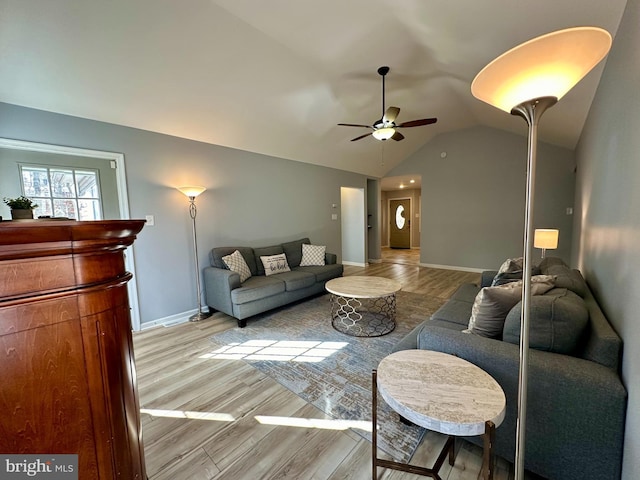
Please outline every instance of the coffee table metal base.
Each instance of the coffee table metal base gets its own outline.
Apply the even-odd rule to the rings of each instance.
[[[378,458],[377,453],[377,371],[373,369],[372,376],[372,480],[378,479],[377,470],[378,467],[387,468],[419,475],[430,477],[436,480],[443,480],[438,473],[448,455],[449,464],[453,467],[455,460],[455,436],[449,435],[441,452],[431,468],[402,463],[384,459]],[[491,421],[485,422],[485,431],[483,435],[483,460],[482,469],[478,478],[485,480],[493,480],[493,467],[494,461],[492,453],[492,446],[495,436],[495,424]]]
[[[396,297],[395,293],[390,295],[373,298],[355,298],[331,294],[331,310],[332,324],[334,328],[344,334],[361,337],[372,337],[386,335],[395,329]]]

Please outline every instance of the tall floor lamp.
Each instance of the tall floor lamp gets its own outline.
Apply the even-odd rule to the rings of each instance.
[[[189,321],[196,322],[208,318],[213,314],[209,311],[203,313],[201,298],[200,273],[198,259],[196,223],[197,209],[195,201],[196,197],[205,191],[207,188],[200,186],[182,186],[176,188],[182,193],[189,198],[189,213],[192,220],[193,244],[195,273],[197,296],[198,312],[189,317]]]
[[[481,70],[472,82],[471,91],[475,97],[506,112],[523,117],[528,125],[528,155],[525,209],[523,267],[525,272],[530,272],[532,266],[533,220],[537,135],[538,122],[543,113],[558,101],[606,56],[611,46],[611,35],[606,31],[596,27],[576,27],[550,33],[533,39],[504,53]],[[524,480],[524,472],[529,333],[529,321],[531,294],[531,275],[523,275],[521,329],[519,351],[520,359],[518,389],[518,415],[516,431],[515,462],[515,480]]]

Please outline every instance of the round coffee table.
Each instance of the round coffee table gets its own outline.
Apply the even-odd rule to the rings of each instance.
[[[326,290],[331,293],[331,310],[332,324],[335,329],[343,333],[354,336],[369,337],[385,335],[393,331],[396,325],[395,319],[396,311],[396,294],[402,287],[399,282],[386,278],[371,276],[348,276],[329,280],[325,286]]]
[[[378,466],[416,473],[440,479],[438,472],[447,455],[452,466],[454,459],[454,436],[470,436],[483,435],[484,447],[482,474],[484,479],[491,479],[493,475],[493,461],[491,450],[495,429],[505,419],[506,399],[501,386],[486,372],[472,363],[458,357],[439,352],[424,350],[406,350],[393,353],[382,360],[377,369],[373,371],[373,466],[374,476]],[[445,447],[432,468],[418,467],[377,458],[376,431],[377,393],[378,389],[386,403],[403,418],[425,428],[449,435]]]

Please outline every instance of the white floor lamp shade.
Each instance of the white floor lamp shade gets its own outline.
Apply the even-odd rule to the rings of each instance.
[[[534,236],[534,248],[542,249],[542,258],[544,258],[547,249],[557,249],[558,245],[559,234],[559,230],[555,229],[535,229]]]
[[[538,122],[543,113],[559,100],[605,57],[611,46],[611,36],[607,31],[596,27],[575,27],[546,34],[528,41],[502,54],[481,70],[472,82],[471,91],[475,97],[506,112],[523,117],[529,126],[523,260],[523,272],[530,272],[532,267],[533,215]],[[523,282],[518,393],[518,417],[516,431],[515,462],[515,480],[524,480],[525,438],[526,420],[530,305],[531,297],[531,275],[523,275]]]

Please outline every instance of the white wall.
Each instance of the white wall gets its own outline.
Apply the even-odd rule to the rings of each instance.
[[[640,475],[640,180],[640,0],[629,0],[619,28],[577,149],[578,171],[577,175],[574,264],[581,269],[608,318],[623,340],[622,379],[629,393],[622,478],[626,480],[637,480]]]

